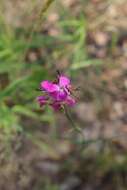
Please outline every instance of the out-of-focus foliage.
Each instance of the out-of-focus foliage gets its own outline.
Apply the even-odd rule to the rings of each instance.
[[[38,88],[39,82],[48,76],[46,70],[42,69],[41,65],[37,61],[32,65],[26,62],[25,57],[28,48],[38,48],[42,43],[44,47],[44,41],[47,45],[47,40],[40,35],[34,36],[31,42],[27,42],[26,36],[25,35],[25,31],[20,34],[15,30],[9,26],[8,28],[1,23],[0,40],[0,74],[1,78],[0,93],[0,113],[1,121],[0,126],[5,128],[10,131],[11,127],[16,128],[14,129],[19,129],[19,114],[27,115],[28,116],[39,120],[39,116],[31,109],[35,109],[36,105],[36,97],[37,93],[36,89]]]

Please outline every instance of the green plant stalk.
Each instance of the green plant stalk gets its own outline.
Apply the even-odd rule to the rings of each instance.
[[[39,15],[40,19],[38,20],[41,20],[42,19],[44,15],[47,11],[50,6],[55,0],[47,0],[45,4],[42,8],[41,12],[40,13],[40,17]]]
[[[63,108],[65,116],[66,116],[71,125],[75,132],[79,133],[82,137],[82,139],[80,143],[78,144],[81,146],[78,147],[78,151],[81,151],[81,153],[84,149],[84,143],[82,142],[85,142],[85,138],[84,137],[83,132],[80,127],[79,128],[73,120],[67,108],[66,107],[65,105]],[[73,136],[74,140],[73,138],[75,144],[75,136]],[[75,134],[76,136],[76,133]]]
[[[38,16],[38,22],[36,22],[36,23],[33,27],[31,32],[30,39],[32,38],[33,34],[35,29],[39,29],[37,28],[41,26],[39,25],[42,24],[42,20],[43,20],[46,13],[51,5],[55,0],[46,0],[45,4],[43,5]]]
[[[24,58],[27,51],[30,47],[31,40],[34,34],[35,29],[38,30],[38,26],[39,28],[42,23],[42,19],[43,21],[44,16],[48,10],[51,5],[55,0],[46,0],[45,4],[43,6],[40,11],[38,18],[38,22],[36,22],[31,30],[27,44],[24,51],[24,56],[22,55]],[[20,59],[22,60],[22,56]]]
[[[76,131],[81,134],[82,134],[82,132],[81,128],[77,126],[75,122],[73,120],[71,116],[66,107],[65,105],[63,109],[64,109],[64,112],[67,118],[71,124],[71,125],[75,131]]]

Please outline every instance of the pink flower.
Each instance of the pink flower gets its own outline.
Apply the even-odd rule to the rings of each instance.
[[[44,93],[44,95],[37,98],[38,103],[39,101],[40,106],[43,106],[47,104],[53,107],[55,111],[56,110],[59,110],[64,105],[72,106],[75,105],[76,102],[73,96],[72,97],[71,89],[72,91],[71,83],[69,78],[63,75],[58,75],[58,81],[56,82],[51,82],[47,80],[41,82],[41,86],[40,84],[41,89]]]
[[[44,96],[38,96],[37,99],[38,103],[39,101],[40,106],[42,106],[46,104],[48,99]]]

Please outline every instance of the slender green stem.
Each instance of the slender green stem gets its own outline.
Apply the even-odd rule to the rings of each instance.
[[[44,17],[44,15],[47,11],[50,6],[55,0],[47,0],[43,7],[42,8],[42,9],[39,16],[40,17],[39,21],[40,20]]]
[[[71,124],[71,125],[75,131],[76,131],[82,135],[83,137],[84,138],[81,128],[77,126],[75,122],[73,120],[71,116],[66,107],[65,105],[64,108],[64,112],[67,118]]]
[[[78,151],[82,152],[84,149],[84,145],[85,143],[84,144],[85,140],[83,133],[83,132],[80,127],[77,126],[77,125],[73,120],[70,114],[70,113],[66,107],[66,106],[63,107],[64,113],[71,124],[71,125],[75,132],[79,133],[82,137],[80,144],[79,145],[81,146],[78,146]],[[75,144],[75,139],[74,135],[72,140],[74,141]],[[75,134],[76,136],[76,133]]]
[[[29,48],[31,40],[33,37],[35,30],[35,28],[37,32],[38,28],[38,26],[39,28],[41,24],[42,25],[44,17],[46,13],[51,5],[55,0],[46,0],[46,1],[43,5],[38,16],[38,20],[37,21],[34,25],[30,33],[29,38],[24,51],[24,58],[27,51],[28,47]],[[22,56],[20,59],[22,60]]]

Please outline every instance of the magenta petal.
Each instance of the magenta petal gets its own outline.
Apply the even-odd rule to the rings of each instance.
[[[59,90],[59,86],[51,82],[47,81],[43,81],[42,83],[41,81],[41,88],[46,91],[48,92],[52,92],[57,91]]]
[[[49,94],[52,99],[57,100],[58,94],[60,92],[56,91],[53,91],[55,92],[50,92],[50,94]]]
[[[65,101],[65,100],[67,96],[67,92],[61,89],[58,91],[57,91],[50,93],[50,96],[56,101]]]
[[[67,93],[64,91],[59,91],[58,95],[57,96],[57,100],[60,101],[64,101],[67,97]]]
[[[60,87],[65,87],[69,85],[70,83],[70,79],[68,77],[61,75],[59,78],[59,83]]]
[[[66,104],[70,106],[74,106],[76,103],[75,99],[70,96],[69,95],[66,99]]]
[[[47,98],[44,96],[38,96],[37,99],[38,103],[39,101],[40,106],[42,106],[46,104],[47,102]]]
[[[56,111],[60,110],[61,106],[61,104],[57,102],[53,102],[51,105],[54,110]]]

